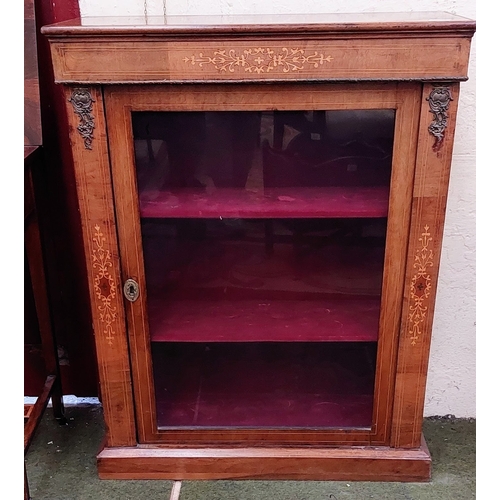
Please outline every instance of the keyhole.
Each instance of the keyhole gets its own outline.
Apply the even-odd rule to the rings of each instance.
[[[139,287],[137,283],[132,279],[130,279],[125,282],[123,289],[125,297],[130,301],[133,302],[138,298],[139,292]]]

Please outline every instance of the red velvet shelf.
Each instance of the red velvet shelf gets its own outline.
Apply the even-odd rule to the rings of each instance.
[[[274,341],[287,342],[341,342],[345,341],[354,342],[376,341],[378,337],[378,326],[380,306],[380,298],[363,297],[361,298],[347,298],[304,300],[276,300],[251,299],[211,300],[210,298],[194,300],[149,299],[148,309],[151,341],[156,342],[268,342]]]
[[[226,188],[214,188],[210,190],[196,189],[181,189],[174,191],[143,191],[140,196],[140,216],[146,218],[288,218],[372,218],[387,217],[389,192],[389,187],[354,188],[350,187],[331,187],[327,188],[267,188],[263,191]]]

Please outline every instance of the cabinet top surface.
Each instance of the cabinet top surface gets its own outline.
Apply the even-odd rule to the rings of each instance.
[[[410,12],[406,13],[380,13],[300,15],[200,16],[116,17],[84,18],[46,26],[41,30],[51,42],[55,78],[58,83],[147,83],[229,81],[378,81],[413,81],[417,80],[450,81],[466,79],[471,37],[475,31],[475,21],[444,12]]]
[[[42,28],[42,33],[51,36],[128,35],[198,33],[223,34],[253,33],[270,33],[291,31],[296,34],[302,32],[359,33],[404,32],[468,31],[471,36],[475,30],[475,21],[445,12],[403,12],[399,13],[355,13],[258,15],[211,16],[168,16],[118,17],[90,17],[61,22]]]

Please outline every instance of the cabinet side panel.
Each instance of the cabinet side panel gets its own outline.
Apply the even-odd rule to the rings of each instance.
[[[437,281],[446,206],[459,88],[459,84],[425,84],[423,90],[410,233],[397,367],[393,421],[391,444],[397,447],[418,447],[420,443],[427,373]]]
[[[136,445],[136,437],[125,321],[121,291],[120,268],[106,132],[102,95],[100,89],[95,87],[65,88],[70,137],[74,159],[75,173],[84,239],[87,272],[100,383],[100,389],[107,429],[106,439],[108,447]]]

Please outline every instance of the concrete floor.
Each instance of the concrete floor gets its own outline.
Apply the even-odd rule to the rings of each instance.
[[[469,420],[441,417],[425,419],[424,432],[433,460],[433,475],[430,483],[387,483],[306,481],[182,481],[179,500],[363,500],[367,499],[388,500],[472,500],[476,498],[475,434],[476,428],[475,420]],[[50,407],[46,412],[26,458],[28,476],[32,500],[152,500],[169,499],[173,483],[169,481],[131,481],[99,480],[97,476],[95,456],[104,434],[101,406],[66,406],[67,425],[61,427],[54,421]]]

